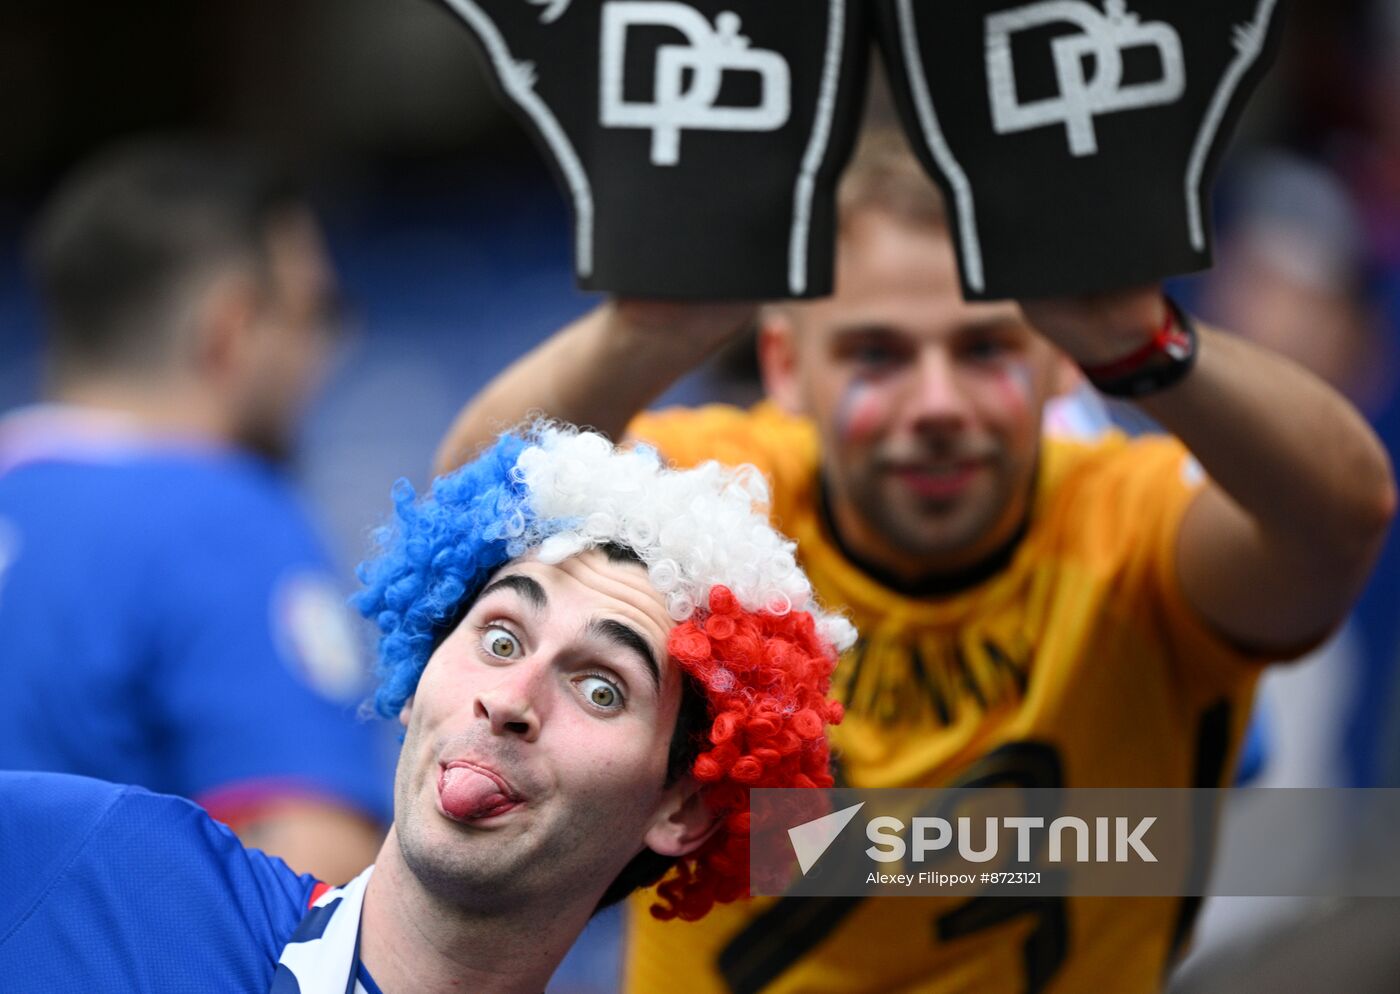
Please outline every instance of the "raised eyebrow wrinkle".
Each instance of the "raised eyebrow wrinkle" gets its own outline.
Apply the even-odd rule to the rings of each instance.
[[[518,574],[511,574],[502,577],[487,585],[481,592],[477,599],[485,597],[499,589],[509,589],[514,591],[538,611],[548,608],[548,597],[542,585],[532,578]]]
[[[633,651],[643,659],[656,689],[660,691],[660,679],[659,668],[654,654],[650,646],[642,636],[631,627],[614,619],[599,619],[590,623],[589,631],[599,637]]]

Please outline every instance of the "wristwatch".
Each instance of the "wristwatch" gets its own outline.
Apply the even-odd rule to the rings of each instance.
[[[1175,384],[1185,377],[1193,367],[1198,349],[1198,335],[1193,322],[1172,298],[1164,294],[1166,315],[1162,326],[1148,343],[1121,359],[1098,365],[1081,365],[1082,371],[1097,390],[1109,396],[1135,399],[1159,392]]]

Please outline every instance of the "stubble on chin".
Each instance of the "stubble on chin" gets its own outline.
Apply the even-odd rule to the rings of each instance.
[[[480,912],[485,904],[508,904],[510,869],[500,865],[499,851],[493,852],[487,838],[473,839],[464,833],[452,831],[453,826],[434,812],[424,811],[421,819],[409,818],[395,828],[400,858],[421,887],[446,907]],[[429,824],[435,817],[443,824],[435,826]]]
[[[852,502],[866,523],[893,553],[903,558],[937,560],[957,557],[975,545],[993,526],[1001,510],[1001,501],[989,495],[980,500],[968,495],[948,500],[920,500],[907,494],[891,493],[895,484],[875,484],[855,490]]]

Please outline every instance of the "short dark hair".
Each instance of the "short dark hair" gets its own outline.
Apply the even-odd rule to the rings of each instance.
[[[253,151],[220,142],[188,138],[143,139],[113,147],[79,166],[60,186],[41,211],[29,244],[29,265],[44,310],[55,370],[60,374],[134,369],[167,356],[175,340],[177,312],[190,288],[228,266],[246,266],[256,279],[266,279],[268,228],[277,217],[306,201],[287,175]]]

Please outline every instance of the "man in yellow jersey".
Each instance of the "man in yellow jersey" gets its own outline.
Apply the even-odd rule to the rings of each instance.
[[[837,687],[849,710],[833,737],[839,783],[866,788],[1001,783],[1040,787],[1198,787],[1225,785],[1260,666],[1312,647],[1342,618],[1364,579],[1396,504],[1394,481],[1383,450],[1355,409],[1311,373],[1265,350],[1189,321],[1155,287],[1072,300],[969,304],[962,300],[940,201],[914,161],[888,138],[866,140],[843,184],[835,296],[825,300],[768,306],[761,313],[760,357],[769,399],[751,410],[715,407],[636,416],[660,391],[732,335],[751,313],[746,307],[610,302],[566,329],[501,375],[465,409],[440,452],[445,469],[530,409],[647,440],[682,465],[707,458],[756,464],[773,482],[772,520],[793,538],[821,599],[850,613],[862,636],[838,668]],[[629,991],[989,994],[1155,992],[1188,933],[1196,902],[1178,898],[952,898],[758,900],[721,909],[700,923],[654,921],[643,899],[631,907],[626,974]],[[1043,405],[1073,382],[1076,362],[1103,388],[1129,394],[1175,436],[1131,441],[1115,434],[1092,444],[1042,440]]]

